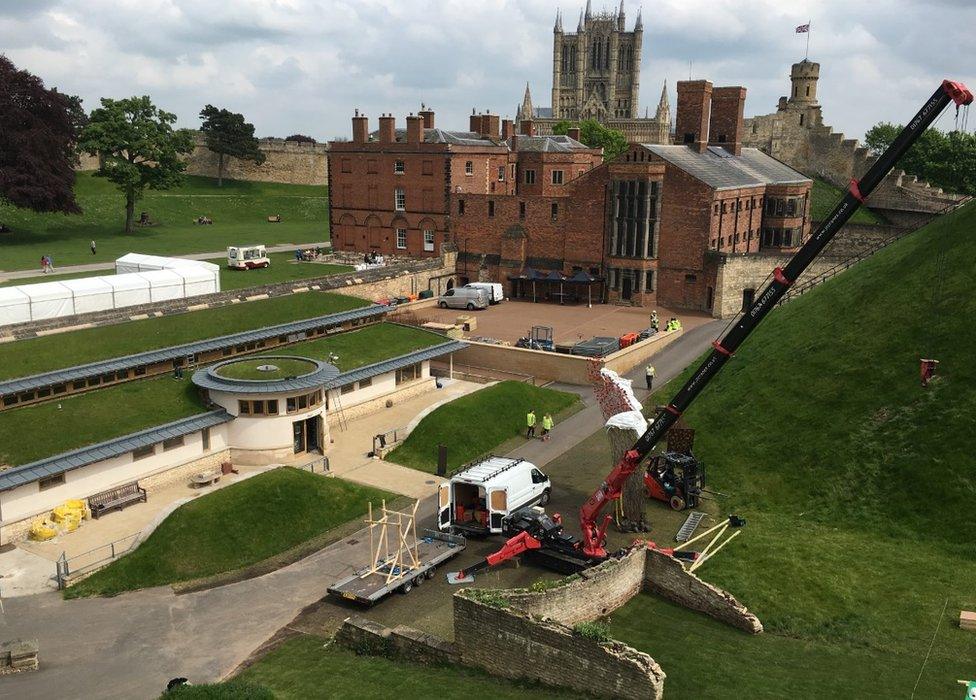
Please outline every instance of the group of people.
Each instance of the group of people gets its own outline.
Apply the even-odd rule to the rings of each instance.
[[[295,256],[296,261],[313,261],[323,254],[321,247],[315,247],[317,248],[301,249],[296,249]]]
[[[672,316],[667,323],[665,327],[665,331],[679,330],[683,329],[681,323],[677,318]],[[660,329],[660,323],[656,309],[651,311],[650,320],[650,327],[654,332],[658,332]]]
[[[56,270],[53,266],[52,258],[48,255],[42,255],[40,260],[41,264],[42,273],[54,272]]]
[[[554,422],[550,413],[546,412],[543,416],[542,421],[542,430],[541,439],[546,442],[551,438],[550,434],[554,426]],[[535,432],[537,420],[534,409],[528,412],[526,418],[527,429],[526,434],[526,439],[531,439],[535,437]]]
[[[213,225],[213,220],[209,216],[201,215],[195,219],[194,223],[198,225]]]
[[[667,323],[665,327],[665,331],[681,330],[682,328],[681,322],[675,317],[671,317]]]

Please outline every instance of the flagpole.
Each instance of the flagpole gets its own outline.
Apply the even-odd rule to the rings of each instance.
[[[811,34],[812,25],[811,20],[808,20],[807,31],[806,49],[805,53],[805,57],[804,61],[808,59],[809,50],[810,32]]]

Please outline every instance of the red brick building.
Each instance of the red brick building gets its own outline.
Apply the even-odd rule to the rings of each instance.
[[[354,142],[333,144],[330,162],[333,240],[336,249],[433,255],[440,249],[432,240],[456,244],[458,281],[490,280],[508,283],[511,297],[525,292],[526,271],[567,276],[582,272],[600,279],[597,300],[712,310],[720,260],[730,256],[794,250],[809,234],[809,179],[759,150],[742,147],[744,87],[713,88],[708,81],[679,82],[675,145],[633,144],[613,162],[602,164],[599,151],[588,149],[571,137],[533,137],[531,122],[522,121],[525,134],[512,134],[510,124],[490,115],[472,115],[470,132],[444,132],[422,128],[428,117],[409,117],[406,133],[395,131],[391,117],[383,117],[378,135],[368,136],[364,117],[354,117]],[[543,298],[558,285],[542,285]],[[407,197],[403,211],[395,210],[402,202],[398,190]]]

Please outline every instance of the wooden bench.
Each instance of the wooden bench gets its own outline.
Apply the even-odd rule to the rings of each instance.
[[[128,505],[139,502],[147,502],[146,490],[139,486],[137,481],[93,495],[88,498],[88,502],[92,517],[96,519],[103,513],[115,509],[120,510]]]

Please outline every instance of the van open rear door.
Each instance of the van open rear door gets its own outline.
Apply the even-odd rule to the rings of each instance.
[[[500,533],[502,526],[502,520],[508,513],[508,497],[507,488],[498,488],[494,489],[490,489],[488,493],[489,517],[488,525],[492,533]]]
[[[451,523],[451,483],[445,482],[438,486],[438,526],[440,530],[449,530]]]

